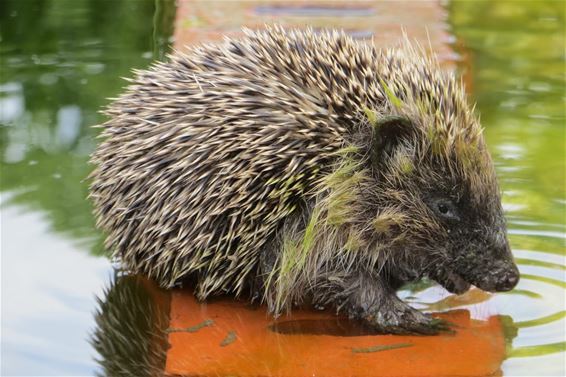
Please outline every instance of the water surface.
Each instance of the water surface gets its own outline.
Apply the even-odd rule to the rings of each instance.
[[[163,337],[153,335],[168,327],[162,313],[169,314],[168,295],[135,278],[120,275],[113,268],[100,244],[101,235],[96,231],[87,194],[88,156],[96,144],[96,130],[90,127],[104,119],[97,111],[119,92],[130,69],[146,67],[154,58],[162,58],[172,42],[175,8],[172,1],[4,0],[0,5],[1,42],[0,101],[0,162],[2,274],[2,375],[65,375],[120,374],[126,360],[150,374],[164,363],[166,348]],[[557,1],[517,2],[461,2],[447,3],[442,21],[429,27],[451,36],[442,41],[452,53],[442,56],[455,63],[477,105],[500,178],[511,243],[523,277],[515,291],[493,295],[475,293],[459,298],[447,295],[441,288],[422,283],[400,293],[416,305],[429,310],[467,309],[474,319],[487,319],[495,315],[503,322],[507,356],[500,367],[504,375],[565,375],[565,240],[566,236],[565,151],[564,3]],[[387,6],[369,3],[349,8],[313,6],[258,5],[242,3],[247,18],[240,23],[255,23],[267,17],[291,24],[346,27],[352,35],[380,39],[366,26],[375,17],[388,32],[398,24],[387,18]],[[212,37],[219,23],[233,19],[226,2],[210,5],[210,14],[178,15],[177,27]],[[305,323],[291,323],[279,328],[282,337],[307,326],[305,332],[333,331],[341,337],[360,330],[342,326],[338,334],[332,324],[310,328]],[[123,334],[113,339],[132,339],[122,343],[124,353],[115,352],[105,340],[108,333]],[[127,325],[111,321],[107,318],[125,318]]]

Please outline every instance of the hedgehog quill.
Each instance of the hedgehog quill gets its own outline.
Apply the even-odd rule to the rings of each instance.
[[[125,92],[105,109],[110,120],[100,126],[102,140],[91,159],[95,165],[90,190],[98,226],[106,232],[106,245],[129,271],[145,274],[167,289],[191,281],[200,300],[219,294],[247,295],[266,303],[274,316],[302,304],[329,306],[382,332],[435,334],[446,325],[404,303],[395,293],[405,283],[428,277],[457,295],[466,291],[472,284],[486,291],[510,291],[520,279],[508,242],[498,183],[477,116],[468,105],[462,83],[439,69],[438,63],[406,40],[400,48],[380,50],[358,42],[338,31],[318,32],[269,27],[262,31],[246,30],[241,39],[227,39],[221,44],[196,46],[136,73]]]

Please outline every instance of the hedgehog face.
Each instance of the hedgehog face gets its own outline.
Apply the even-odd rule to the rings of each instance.
[[[428,267],[426,274],[454,293],[463,293],[472,284],[486,291],[506,291],[514,288],[519,279],[518,269],[514,263],[506,235],[506,229],[497,189],[494,187],[489,197],[475,198],[470,186],[463,177],[449,176],[444,182],[441,180],[421,194],[430,220],[436,224],[435,229],[436,236],[433,243],[429,243],[427,252],[437,257],[437,263]]]
[[[379,146],[380,155],[374,159],[382,164],[376,169],[381,174],[377,180],[379,201],[390,209],[381,209],[373,222],[375,230],[379,232],[385,220],[395,217],[398,232],[390,237],[399,249],[404,249],[404,262],[399,264],[407,276],[427,276],[435,280],[452,293],[464,293],[472,284],[486,291],[506,291],[512,289],[519,281],[519,273],[512,256],[506,234],[506,227],[500,200],[499,189],[491,160],[482,140],[475,146],[475,153],[461,153],[457,139],[442,153],[438,153],[433,143],[422,143],[424,131],[410,127],[409,120],[402,122],[394,120],[393,124],[385,123]]]

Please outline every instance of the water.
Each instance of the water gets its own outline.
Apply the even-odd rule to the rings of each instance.
[[[167,354],[167,329],[175,319],[174,313],[182,313],[187,299],[158,290],[146,281],[114,272],[94,225],[87,193],[88,156],[96,144],[96,131],[90,127],[103,119],[97,112],[109,97],[117,95],[130,69],[146,67],[153,58],[161,58],[170,46],[176,9],[172,1],[6,0],[0,4],[1,43],[0,98],[0,167],[1,213],[2,375],[125,375],[132,367],[142,376],[173,365],[173,349]],[[500,367],[504,375],[565,375],[565,240],[566,236],[565,151],[564,3],[558,1],[516,2],[448,2],[436,23],[428,24],[433,46],[448,65],[455,63],[480,111],[485,133],[498,170],[509,227],[510,240],[523,277],[515,291],[490,296],[474,290],[463,297],[448,296],[441,288],[422,284],[399,293],[417,306],[434,311],[465,309],[473,319],[497,318],[503,327],[506,355]],[[234,32],[240,25],[276,20],[286,23],[344,27],[355,36],[380,40],[382,29],[391,43],[392,15],[401,6],[416,8],[413,16],[401,13],[407,29],[431,15],[433,3],[376,3],[357,7],[285,6],[222,3],[193,5],[181,1],[178,15],[184,15],[175,33],[178,42],[218,38],[218,32]],[[352,340],[362,331],[354,325],[332,320],[313,320],[307,312],[304,318],[287,319],[269,331],[285,342],[296,333],[333,336]],[[213,304],[196,311],[210,314],[218,308]],[[223,342],[232,328],[228,327],[217,338]],[[233,311],[240,310],[228,303],[217,303]],[[205,315],[196,322],[179,326],[192,326],[208,319]],[[246,323],[237,329],[243,340]],[[409,346],[398,352],[417,352]],[[214,321],[221,326],[221,310]]]

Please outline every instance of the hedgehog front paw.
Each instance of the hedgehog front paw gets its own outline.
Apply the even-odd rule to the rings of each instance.
[[[373,311],[361,317],[365,323],[380,333],[397,334],[408,334],[435,335],[444,332],[454,332],[450,328],[448,322],[441,319],[435,318],[427,314],[421,312],[401,302],[400,304],[391,306],[387,305],[381,307],[377,310]]]

